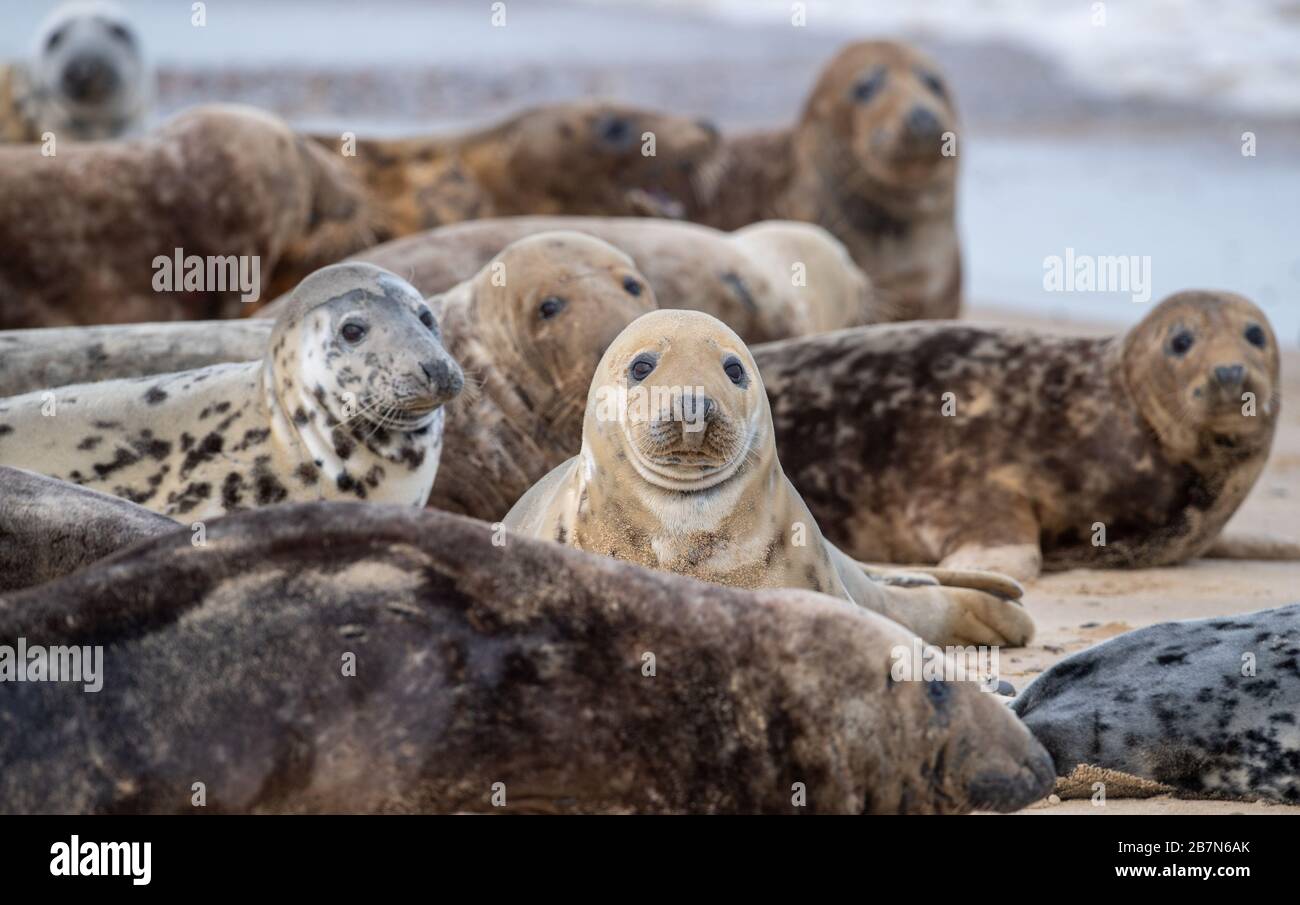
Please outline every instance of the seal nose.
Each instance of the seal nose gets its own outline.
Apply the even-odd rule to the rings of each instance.
[[[905,125],[910,136],[917,141],[938,139],[942,130],[942,124],[932,110],[927,107],[918,105],[912,108],[905,120]]]
[[[430,387],[440,399],[445,401],[459,394],[463,388],[463,374],[459,367],[452,362],[421,362],[421,368],[429,383]]]
[[[1238,387],[1243,383],[1245,376],[1245,367],[1239,363],[1230,365],[1222,365],[1214,367],[1214,379],[1221,386],[1227,389]]]
[[[61,79],[62,89],[66,96],[75,101],[92,102],[101,100],[108,96],[117,88],[119,80],[117,73],[107,58],[94,54],[85,54],[74,57],[64,68]]]

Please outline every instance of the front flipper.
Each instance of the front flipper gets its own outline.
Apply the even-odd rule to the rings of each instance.
[[[983,572],[966,572],[940,569],[928,570],[894,570],[863,566],[831,546],[833,560],[850,597],[861,606],[876,611],[913,631],[928,643],[939,645],[980,645],[1023,646],[1032,638],[1034,630],[1032,618],[1017,600],[1023,592],[1017,583],[1008,578]]]
[[[1020,583],[1006,574],[980,569],[956,569],[941,567],[911,566],[900,568],[860,563],[867,575],[874,580],[891,586],[912,587],[938,585],[973,589],[1016,600],[1023,598],[1024,590]]]
[[[971,571],[1000,573],[1020,581],[1032,580],[1038,576],[1041,570],[1042,559],[1041,548],[1036,540],[1032,542],[989,546],[968,542],[945,556],[940,563],[939,571],[954,570],[967,573]]]
[[[1283,538],[1262,534],[1234,534],[1221,534],[1201,556],[1205,558],[1224,559],[1285,561],[1300,560],[1300,543]]]

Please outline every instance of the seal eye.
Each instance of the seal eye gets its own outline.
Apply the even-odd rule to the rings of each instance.
[[[946,92],[942,80],[935,73],[923,71],[918,73],[921,81],[932,93],[941,98],[946,98]]]
[[[545,320],[553,318],[561,312],[567,304],[566,300],[557,296],[549,296],[542,301],[538,309],[541,318]]]
[[[852,96],[856,102],[864,103],[872,99],[884,85],[887,72],[884,66],[879,66],[868,75],[860,79],[852,88]]]
[[[62,43],[64,36],[64,29],[60,29],[52,33],[48,39],[46,45],[46,49],[50,51],[54,50]]]
[[[1244,332],[1245,339],[1251,344],[1259,348],[1263,348],[1266,344],[1266,335],[1261,326],[1257,324],[1250,324]]]
[[[631,276],[627,276],[623,280],[622,284],[625,291],[635,297],[640,295],[642,291],[642,284]]]
[[[1180,357],[1184,355],[1190,350],[1194,343],[1194,337],[1190,332],[1184,330],[1174,335],[1169,344],[1170,351],[1174,354]]]
[[[729,358],[723,366],[725,372],[733,384],[741,384],[745,377],[745,371],[741,363],[736,358]]]
[[[361,341],[366,335],[368,331],[365,325],[355,322],[350,322],[343,325],[340,332],[344,340],[350,343],[355,344]]]
[[[119,23],[111,23],[107,25],[107,30],[110,36],[124,44],[130,46],[133,44],[133,39],[128,29],[123,25]]]
[[[637,357],[632,363],[629,368],[629,374],[634,381],[639,382],[647,378],[653,371],[656,365],[656,361],[652,355],[643,355]]]
[[[432,312],[427,309],[423,309],[420,314],[419,317],[420,322],[427,328],[431,330],[435,330],[436,322]]]
[[[944,705],[947,701],[951,694],[951,690],[946,682],[940,681],[931,681],[927,683],[927,694],[932,703],[937,707]]]

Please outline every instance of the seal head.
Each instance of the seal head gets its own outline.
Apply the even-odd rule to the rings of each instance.
[[[141,42],[122,8],[114,3],[95,1],[65,3],[54,10],[39,29],[33,45],[31,71],[35,89],[45,103],[58,111],[60,121],[48,125],[70,129],[78,139],[113,137],[127,131],[143,115],[152,97],[151,73],[144,56]]]
[[[819,166],[836,181],[848,195],[860,195],[869,184],[877,198],[879,186],[910,196],[941,186],[949,191],[956,177],[956,156],[943,154],[944,136],[956,128],[956,114],[944,80],[936,63],[912,47],[892,42],[863,42],[844,49],[823,72],[807,102],[798,131],[819,147]]]
[[[1125,384],[1142,414],[1167,450],[1188,457],[1223,449],[1242,450],[1269,444],[1279,407],[1274,388],[1278,386],[1280,363],[1276,339],[1264,313],[1246,298],[1229,292],[1183,291],[1166,298],[1126,335],[1121,346]]]
[[[272,355],[265,373],[268,381],[284,382],[280,389],[291,395],[309,395],[323,410],[328,424],[342,424],[358,419],[379,428],[411,433],[429,426],[444,403],[456,396],[463,386],[463,372],[443,346],[435,314],[416,290],[394,275],[372,264],[348,262],[324,268],[305,279],[293,293],[292,301],[271,332]]]

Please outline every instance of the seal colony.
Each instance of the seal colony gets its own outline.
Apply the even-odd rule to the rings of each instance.
[[[343,150],[346,166],[364,182],[377,213],[377,237],[381,241],[464,220],[516,214],[633,215],[683,216],[695,195],[698,169],[717,147],[718,133],[711,125],[677,116],[614,104],[583,102],[536,107],[487,128],[456,135],[346,141],[336,136],[315,136],[316,142],[337,152]]]
[[[1045,569],[1162,566],[1206,553],[1255,482],[1267,459],[1280,407],[1278,346],[1264,313],[1246,299],[1231,293],[1187,291],[1166,298],[1125,335],[1105,338],[1066,338],[985,327],[948,324],[910,324],[848,331],[763,346],[755,352],[772,404],[779,453],[788,473],[826,534],[857,559],[989,569],[1024,579]],[[1221,549],[1240,555],[1266,550],[1262,544],[1232,544]],[[1295,557],[1295,545],[1281,544],[1272,552]]]
[[[246,311],[231,265],[257,262],[260,294],[271,297],[293,286],[311,272],[375,242],[365,191],[329,152],[292,132],[281,120],[252,108],[215,106],[183,112],[151,134],[129,141],[60,144],[56,156],[43,156],[38,146],[0,146],[0,243],[6,257],[0,272],[0,328],[13,328],[237,316]],[[178,254],[208,263],[199,286],[184,285],[175,273],[173,291],[158,291],[158,257],[170,262]]]
[[[610,345],[597,368],[587,400],[580,454],[553,470],[517,502],[503,522],[508,529],[647,566],[741,588],[801,588],[825,593],[883,614],[936,644],[1024,644],[1032,634],[1032,621],[1015,599],[1022,593],[1016,583],[988,573],[945,573],[935,576],[899,576],[906,588],[880,580],[823,538],[813,518],[785,476],[775,453],[770,412],[756,365],[742,341],[720,321],[696,311],[655,311],[638,318]]]
[[[955,220],[956,177],[956,113],[951,95],[936,63],[910,46],[874,40],[848,46],[822,71],[794,127],[726,138],[706,169],[706,193],[691,218],[726,231],[764,219],[791,219],[820,224],[837,237],[873,283],[883,321],[957,317],[961,303],[961,255]]]
[[[82,0],[62,4],[49,15],[36,34],[29,60],[0,67],[0,142],[40,142],[46,133],[53,133],[58,140],[79,141],[114,138],[140,131],[152,103],[154,74],[146,60],[140,38],[117,3]]]
[[[652,286],[662,307],[701,310],[725,322],[750,344],[875,322],[880,317],[870,284],[834,236],[810,224],[788,221],[761,222],[727,233],[690,223],[639,218],[547,217],[508,217],[453,224],[386,243],[353,256],[404,275],[427,296],[437,294],[472,276],[506,245],[542,231],[575,231],[597,237],[627,253]],[[279,303],[275,302],[258,314],[273,317]]]
[[[1053,757],[1058,775],[1065,777],[1086,764],[1153,781],[1189,797],[1265,798],[1290,804],[1300,800],[1300,604],[1243,615],[1164,623],[1129,632],[1066,658],[1035,679],[1011,706]]]
[[[1014,810],[1050,791],[1051,760],[1002,703],[970,682],[892,682],[890,652],[911,637],[894,623],[822,596],[792,590],[751,592],[705,584],[516,536],[496,547],[490,526],[446,514],[386,506],[320,503],[279,506],[212,521],[206,546],[194,547],[186,530],[140,543],[73,576],[0,598],[0,638],[25,638],[28,645],[104,645],[104,688],[94,695],[69,682],[13,682],[0,697],[0,723],[25,729],[0,734],[0,809],[7,813],[192,813],[193,781],[204,778],[207,811],[222,813],[384,812],[779,813],[961,813],[975,809]],[[493,807],[493,783],[504,783],[504,807]],[[355,657],[355,675],[342,675],[344,653]],[[806,789],[806,804],[795,806],[796,782]],[[654,654],[654,675],[645,675],[645,653]]]
[[[441,344],[433,314],[414,288],[373,265],[350,263],[324,268],[299,285],[292,304],[276,322],[263,360],[136,379],[77,385],[0,400],[0,464],[25,468],[124,498],[166,515],[198,518],[286,501],[355,498],[424,505],[437,471],[442,439],[443,404],[460,392],[464,376]]]

